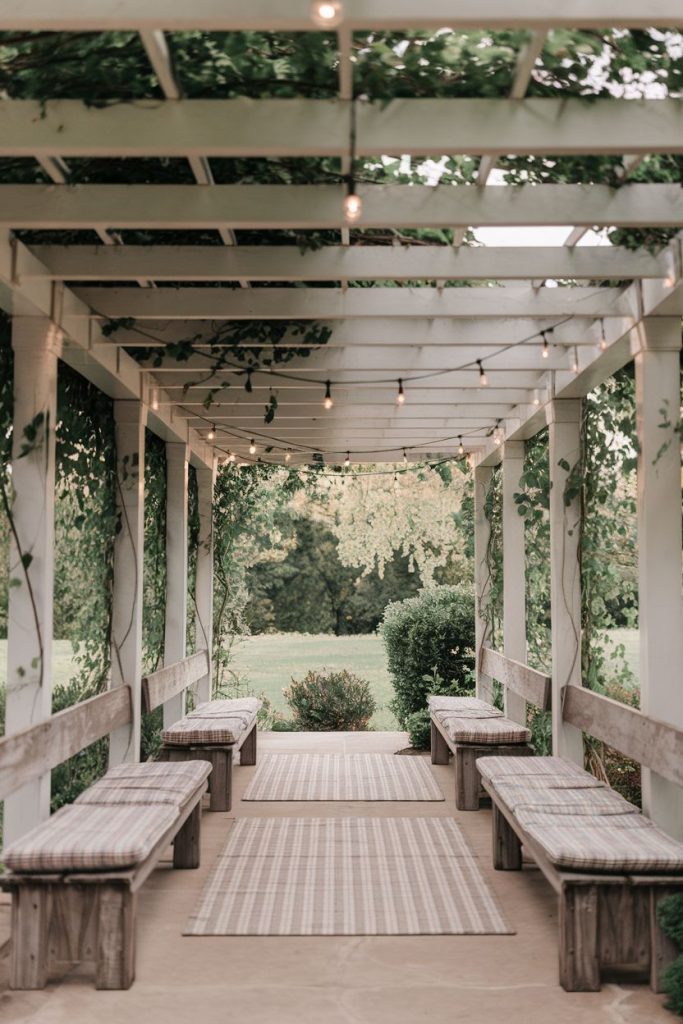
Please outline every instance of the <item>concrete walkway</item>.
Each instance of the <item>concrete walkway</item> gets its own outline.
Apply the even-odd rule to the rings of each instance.
[[[444,803],[299,803],[241,803],[240,797],[255,768],[236,769],[234,806],[232,814],[203,814],[202,868],[191,872],[175,872],[163,864],[142,888],[139,902],[137,980],[128,992],[96,992],[90,980],[75,973],[39,992],[15,993],[7,991],[7,949],[0,961],[0,1019],[6,1024],[222,1024],[233,1021],[266,1024],[407,1024],[429,1020],[461,1024],[673,1024],[674,1019],[645,985],[606,984],[597,994],[566,994],[557,983],[557,916],[554,894],[538,871],[530,866],[520,873],[497,873],[490,868],[490,811],[457,812],[453,804],[453,768],[433,767],[447,799]],[[294,815],[455,816],[480,860],[482,870],[518,934],[512,936],[183,938],[181,931],[236,817]],[[406,746],[407,739],[402,733],[328,734],[271,734],[260,735],[260,751],[387,752]],[[0,943],[8,936],[8,904],[0,906]]]

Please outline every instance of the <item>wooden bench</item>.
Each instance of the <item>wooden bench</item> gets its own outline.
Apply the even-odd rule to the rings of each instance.
[[[167,761],[205,760],[211,763],[212,771],[209,782],[210,801],[209,808],[213,811],[230,811],[232,802],[232,773],[233,753],[239,751],[241,765],[255,765],[257,757],[257,713],[261,703],[256,697],[231,700],[215,700],[201,704],[193,711],[162,732],[163,744],[160,757]],[[142,679],[143,710],[148,713],[207,674],[207,651],[202,651]]]
[[[175,868],[196,868],[199,862],[201,800],[207,785],[209,766],[193,766],[193,772],[156,763],[118,765],[75,801],[4,849],[3,857],[7,870],[0,877],[0,887],[12,893],[10,972],[11,989],[42,989],[51,975],[63,972],[77,962],[94,966],[97,989],[127,989],[134,979],[136,894],[172,841]],[[130,688],[120,687],[53,715],[46,722],[0,740],[0,796],[4,797],[132,719]]]
[[[478,810],[483,791],[477,768],[477,759],[491,753],[503,756],[530,756],[534,752],[529,745],[531,734],[527,727],[508,719],[490,703],[474,697],[441,697],[436,695],[429,698],[431,725],[431,759],[433,764],[448,764],[450,753],[454,754],[455,774],[455,802],[458,810]],[[482,672],[504,684],[507,688],[544,710],[548,710],[550,703],[550,677],[486,648],[482,652]]]

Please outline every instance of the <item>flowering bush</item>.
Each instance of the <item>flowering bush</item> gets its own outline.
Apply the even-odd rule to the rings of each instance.
[[[301,681],[292,678],[290,686],[283,694],[292,709],[295,723],[299,729],[317,731],[361,731],[367,729],[369,721],[376,709],[376,702],[370,692],[370,683],[344,670],[328,672],[309,671]]]

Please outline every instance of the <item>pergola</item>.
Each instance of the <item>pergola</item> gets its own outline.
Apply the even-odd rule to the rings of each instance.
[[[175,664],[185,656],[188,462],[197,468],[202,523],[197,574],[198,625],[210,649],[212,605],[211,505],[217,463],[229,457],[297,465],[409,461],[468,453],[474,468],[478,686],[484,696],[491,688],[485,673],[488,523],[482,509],[495,465],[503,463],[504,652],[510,672],[526,663],[524,525],[515,505],[526,440],[549,424],[552,605],[552,719],[554,752],[582,763],[582,728],[643,763],[645,810],[673,835],[683,838],[683,626],[679,449],[662,430],[662,408],[678,417],[683,303],[683,234],[657,252],[577,244],[591,227],[683,228],[683,191],[679,184],[630,184],[626,179],[645,155],[683,153],[683,99],[524,98],[548,33],[558,28],[683,28],[681,0],[595,0],[562,6],[547,0],[510,9],[501,1],[346,0],[338,25],[339,93],[337,99],[184,99],[165,36],[182,30],[316,32],[308,0],[196,0],[191,5],[150,0],[0,0],[0,30],[85,32],[138,31],[165,99],[94,107],[75,100],[0,100],[0,157],[35,158],[53,183],[0,186],[0,304],[11,314],[15,369],[15,447],[37,414],[48,414],[45,446],[13,464],[17,535],[31,550],[30,578],[46,645],[40,658],[27,588],[13,588],[10,594],[7,735],[50,719],[56,365],[61,358],[114,399],[120,466],[144,465],[145,426],[167,442],[169,531],[165,662]],[[630,360],[635,360],[638,440],[638,529],[640,553],[641,711],[636,711],[582,688],[580,649],[580,514],[578,496],[565,500],[565,486],[579,455],[581,398]],[[351,46],[354,31],[437,29],[528,29],[507,99],[395,99],[385,104],[354,100]],[[352,235],[343,213],[344,184],[286,185],[214,184],[212,158],[337,157],[348,176],[353,124],[357,157],[470,155],[481,158],[476,185],[357,185],[363,211],[354,229],[453,228],[453,245],[373,245],[372,233]],[[120,495],[126,521],[115,552],[112,687],[131,686],[134,714],[111,734],[110,761],[136,759],[139,748],[144,487],[140,471]],[[310,321],[327,325],[327,343],[306,345],[294,332],[281,345],[311,352],[270,368],[260,364],[244,390],[245,366],[229,358],[213,373],[212,352],[222,325],[242,321]],[[622,154],[624,186],[573,184],[510,186],[488,184],[497,159],[505,153],[539,155]],[[81,158],[184,158],[195,176],[195,185],[69,185],[69,160]],[[463,245],[469,227],[575,226],[562,246],[491,248]],[[48,770],[5,800],[5,835],[13,839],[50,814]],[[235,231],[336,230],[338,243],[302,252],[294,244],[239,245]],[[117,245],[117,231],[215,231],[224,245]],[[93,244],[28,244],[15,237],[18,231],[93,231]],[[507,716],[524,721],[525,702],[507,692]],[[177,362],[166,347],[192,338],[190,359]],[[178,696],[164,706],[167,722],[183,712]],[[262,410],[274,396],[278,415],[267,425]],[[199,698],[210,696],[211,674],[199,682]],[[207,409],[206,393],[231,380]],[[132,350],[160,350],[141,363]],[[322,408],[327,388],[335,404]]]

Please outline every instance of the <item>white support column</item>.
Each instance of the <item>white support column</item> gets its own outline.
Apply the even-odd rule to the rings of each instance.
[[[121,521],[115,542],[112,620],[112,654],[111,687],[128,684],[132,690],[133,722],[116,730],[110,736],[109,766],[126,761],[138,761],[140,756],[141,683],[142,665],[142,604],[143,582],[145,429],[147,409],[142,402],[134,400],[119,400],[114,403],[117,455],[117,503]]]
[[[503,523],[503,626],[504,652],[506,656],[526,664],[526,608],[524,519],[520,515],[513,496],[520,490],[524,464],[524,442],[507,441],[504,446],[502,461],[503,487],[502,517]],[[504,696],[506,717],[525,725],[527,714],[526,702],[522,697],[506,688]]]
[[[565,492],[567,480],[580,455],[581,401],[572,399],[550,401],[547,410],[549,429],[551,598],[552,680],[552,738],[554,754],[583,765],[583,743],[581,731],[562,720],[562,689],[568,685],[582,686],[581,659],[580,501],[578,495],[567,503]]]
[[[213,492],[215,481],[215,469],[197,468],[199,521],[200,520],[196,575],[196,646],[198,650],[205,648],[208,652],[211,665],[212,663],[213,614]],[[198,703],[211,700],[212,688],[212,674],[210,670],[197,684],[196,691]]]
[[[12,325],[12,343],[14,351],[14,419],[12,477],[13,500],[12,515],[17,537],[11,535],[6,708],[6,734],[11,734],[43,721],[51,716],[54,541],[55,456],[55,431],[58,357],[61,351],[61,333],[48,318],[15,316]],[[50,776],[49,772],[9,796],[5,801],[4,840],[6,844],[16,839],[48,817],[50,812]],[[30,443],[24,431],[41,413],[44,421],[38,426],[34,445],[29,453],[21,457],[22,446]]]
[[[674,428],[678,422],[680,402],[680,367],[681,327],[680,318],[645,319],[639,329],[641,346],[635,357],[636,381],[636,417],[639,446],[638,473],[639,612],[640,626],[640,674],[641,708],[645,714],[683,729],[683,601],[681,593],[681,479],[679,438]],[[683,840],[683,789],[643,767],[643,805],[647,814],[676,838]],[[667,410],[671,426],[663,428],[663,409]]]
[[[166,566],[167,570],[164,651],[164,665],[170,665],[184,658],[186,653],[188,546],[188,467],[189,449],[187,445],[176,442],[166,442],[167,485],[166,514]],[[167,700],[163,706],[163,725],[167,727],[178,721],[183,716],[185,709],[185,691]]]
[[[493,685],[490,677],[480,671],[481,652],[490,641],[489,628],[485,613],[485,609],[490,597],[490,589],[491,579],[486,557],[490,536],[490,526],[485,514],[485,504],[486,496],[492,480],[493,470],[491,466],[481,466],[474,469],[474,569],[475,615],[476,677],[476,693],[482,700],[493,700]]]

